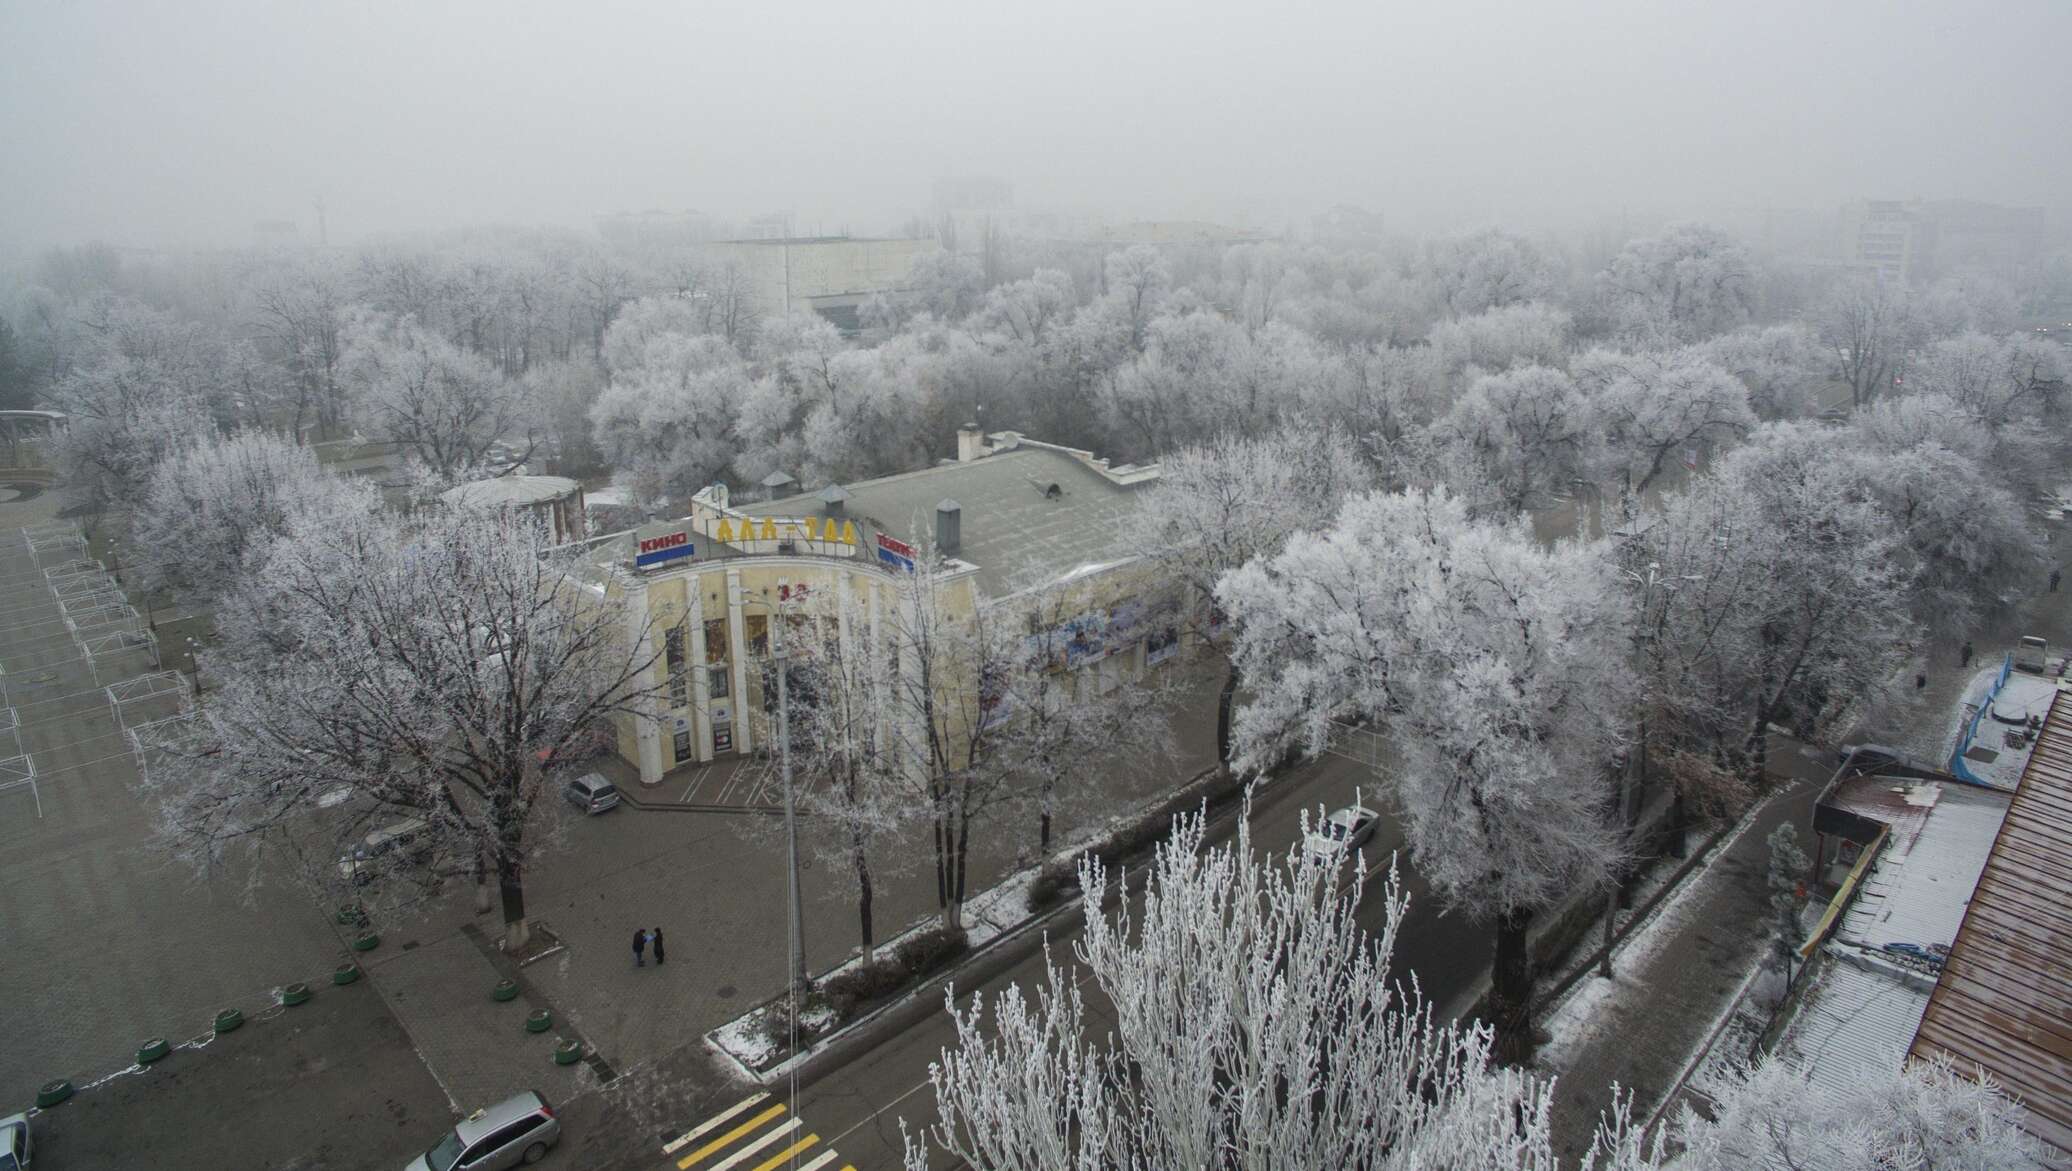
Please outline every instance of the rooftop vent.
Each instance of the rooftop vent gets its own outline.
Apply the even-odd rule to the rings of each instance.
[[[961,505],[953,499],[947,498],[938,503],[936,514],[936,546],[938,551],[945,554],[954,554],[958,552],[961,544]]]
[[[828,516],[842,516],[845,512],[845,504],[851,495],[838,484],[831,483],[818,494],[823,506],[823,513]]]

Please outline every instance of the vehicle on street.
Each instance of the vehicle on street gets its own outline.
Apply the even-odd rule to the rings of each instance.
[[[1373,838],[1378,824],[1378,813],[1364,806],[1356,804],[1330,813],[1306,838],[1306,847],[1312,855],[1325,860],[1340,860]]]
[[[563,792],[570,803],[587,814],[597,814],[618,806],[621,797],[615,786],[598,773],[589,773],[570,781]]]
[[[0,1120],[0,1171],[20,1171],[31,1166],[32,1139],[28,1115],[23,1112]]]
[[[550,1105],[535,1091],[524,1091],[497,1105],[475,1111],[443,1136],[438,1143],[407,1165],[404,1171],[498,1171],[523,1164],[536,1164],[560,1139],[560,1126]]]
[[[408,818],[368,834],[349,856],[341,859],[338,865],[340,876],[358,885],[366,885],[378,873],[380,860],[392,853],[411,849],[425,836],[430,824],[421,818]]]

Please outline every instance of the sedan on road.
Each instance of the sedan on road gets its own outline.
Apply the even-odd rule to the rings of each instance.
[[[1312,855],[1326,861],[1341,860],[1373,838],[1379,821],[1377,812],[1360,805],[1354,805],[1332,812],[1306,837],[1306,847]]]

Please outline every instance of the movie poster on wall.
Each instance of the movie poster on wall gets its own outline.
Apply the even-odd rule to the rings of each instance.
[[[1073,669],[1099,662],[1107,657],[1111,650],[1106,635],[1107,614],[1099,612],[1088,612],[1072,619],[1062,625],[1059,630],[1062,640],[1066,668]]]

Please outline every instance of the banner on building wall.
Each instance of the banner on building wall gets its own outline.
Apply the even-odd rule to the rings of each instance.
[[[907,572],[913,572],[915,568],[916,549],[911,545],[882,533],[876,535],[877,553],[879,559],[889,565]]]
[[[1171,659],[1177,652],[1179,641],[1178,630],[1174,624],[1155,625],[1146,642],[1146,665],[1156,665]]]
[[[1103,612],[1096,611],[1083,614],[1068,621],[1059,628],[1064,665],[1069,669],[1074,669],[1103,660],[1111,653],[1111,648],[1107,635],[1108,615]]]
[[[1108,610],[1107,642],[1114,651],[1119,652],[1144,636],[1149,609],[1142,600],[1132,597],[1119,602]]]
[[[982,676],[979,695],[980,713],[979,727],[982,731],[996,727],[1011,718],[1015,709],[1015,698],[1007,683],[1004,672],[998,671],[988,671]]]

